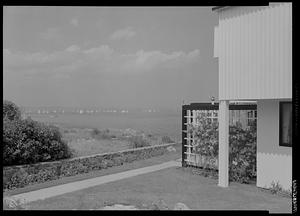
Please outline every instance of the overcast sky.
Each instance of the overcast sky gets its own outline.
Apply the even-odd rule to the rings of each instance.
[[[3,7],[3,94],[4,98],[23,106],[89,106],[112,107],[180,107],[182,100],[189,102],[207,102],[212,95],[217,98],[218,90],[218,71],[217,60],[213,58],[213,30],[217,22],[217,15],[211,11],[211,7],[80,7]]]

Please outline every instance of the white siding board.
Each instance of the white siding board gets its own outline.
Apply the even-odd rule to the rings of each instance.
[[[285,50],[284,45],[284,43],[279,43],[279,48],[278,58],[283,60],[282,61],[281,63],[279,62],[278,68],[279,72],[278,79],[278,84],[280,84],[279,93],[280,95],[281,93],[281,97],[285,95],[285,91],[284,84],[282,86],[280,82],[284,81],[284,68],[286,59],[284,55]],[[279,12],[279,19],[278,21],[282,27],[282,31],[279,31],[278,38],[279,42],[282,37],[282,40],[287,40],[285,36],[286,35],[285,28],[286,30],[284,17],[285,11],[285,7],[283,4],[282,8],[283,7],[281,11],[279,6],[278,8],[279,8],[278,14]]]
[[[219,37],[219,43],[220,47],[218,50],[217,48],[219,56],[224,56],[224,42],[223,38],[224,38],[222,33],[223,29],[223,25],[219,25],[219,31],[218,29]],[[223,70],[221,74],[220,72],[219,75],[219,98],[222,97],[222,98],[225,97],[224,90],[225,82]],[[224,69],[224,66],[223,61],[224,63],[224,58],[221,58],[219,57],[219,71]],[[220,21],[220,23],[223,23],[223,21]]]
[[[219,35],[218,31],[219,27],[217,26],[215,26],[214,29],[214,57],[218,57],[219,42]]]
[[[231,78],[230,74],[229,65],[230,55],[229,57],[230,53],[230,47],[231,49],[229,42],[230,37],[229,36],[229,24],[231,23],[227,23],[231,21],[226,20],[226,21],[226,25],[225,29],[226,31],[225,42],[226,46],[225,50],[226,54],[225,63],[226,71],[225,75],[226,79],[226,83],[224,84],[228,83],[230,86],[230,76]],[[229,95],[230,91],[230,88],[225,88],[225,94],[228,95]]]
[[[238,40],[237,49],[237,59],[236,63],[238,66],[237,72],[238,71],[240,72],[235,74],[237,74],[237,76],[236,76],[238,80],[241,80],[243,76],[242,75],[241,71],[243,71],[242,57],[241,53],[243,53],[242,47],[243,41],[243,30],[241,21],[238,19],[236,19],[238,24],[237,28],[239,29],[239,34],[236,36],[238,37],[237,42]],[[240,94],[239,89],[241,88],[242,84],[241,82],[237,82],[237,94],[236,98],[240,98]]]
[[[266,26],[266,20],[264,16],[264,11],[262,10],[260,11],[261,17],[260,15],[261,21],[261,25],[258,26],[260,26],[259,31],[261,31],[262,35],[261,42],[261,55],[260,59],[261,59],[260,69],[259,71],[261,80],[260,81],[260,86],[259,91],[263,98],[264,96],[265,98],[266,93],[264,90],[263,86],[265,85],[266,76],[264,71],[266,71],[266,64],[265,64],[267,57],[267,45],[268,41],[267,32],[264,26]]]
[[[292,27],[290,26],[289,21],[289,5],[285,5],[284,8],[283,14],[283,18],[282,20],[284,28],[282,32],[282,36],[284,39],[284,40],[288,41],[287,45],[285,47],[283,43],[282,46],[283,52],[281,53],[284,60],[282,65],[281,66],[281,71],[284,71],[285,69],[285,68],[289,68],[289,65],[293,64],[288,60],[292,58],[291,57],[289,54],[288,50],[292,50],[292,49],[289,44],[291,43],[289,38],[289,34],[285,34],[284,32],[288,32],[288,29]],[[286,73],[281,73],[281,75],[280,79],[287,82],[284,83],[284,85],[290,85],[292,84],[288,83],[288,80],[292,80],[291,75],[292,74]],[[283,88],[283,95],[287,94],[291,94],[288,89]],[[286,79],[284,79],[284,74],[286,74],[288,78]],[[291,69],[286,69],[288,70],[290,70]]]
[[[239,71],[239,67],[238,69],[240,63],[238,61],[238,55],[237,55],[238,53],[233,50],[235,49],[232,49],[232,55],[233,57],[231,62],[232,62],[233,71]],[[235,20],[234,25],[232,29],[232,34],[235,35],[239,35],[239,32],[240,34],[238,27],[237,29],[238,21],[239,20]],[[238,85],[234,85],[233,94],[234,97],[237,97],[238,95]],[[234,46],[235,43],[239,43],[239,41],[238,40],[234,41],[232,37],[232,45]],[[239,77],[240,73],[236,73],[237,75],[237,79],[241,79]],[[237,61],[234,61],[234,59],[237,59]]]
[[[287,46],[286,54],[287,58],[286,60],[287,66],[286,64],[287,72],[287,77],[285,85],[290,87],[287,90],[287,94],[290,95],[292,95],[292,73],[289,73],[289,71],[292,71],[292,31],[289,31],[289,29],[292,29],[292,5],[290,4],[288,5],[287,6],[287,17],[286,19],[288,23],[288,29],[285,31],[288,33],[287,36],[288,39],[287,40],[288,42],[286,48]]]
[[[280,59],[280,54],[283,50],[280,49],[282,44],[280,40],[283,38],[280,38],[281,34],[279,33],[284,30],[282,28],[281,31],[277,31],[281,29],[274,27],[274,50],[274,59],[278,59],[279,61],[273,62],[275,63],[274,65],[276,73],[273,77],[275,78],[275,83],[277,83],[277,86],[275,94],[281,97],[282,91],[283,89],[281,83],[282,81],[280,80],[281,74],[280,65],[282,65],[282,61],[280,61],[281,57]],[[280,16],[281,14],[282,7],[276,7],[274,8],[274,12],[273,14],[275,23],[276,23],[280,26],[282,26],[280,21],[282,17]]]

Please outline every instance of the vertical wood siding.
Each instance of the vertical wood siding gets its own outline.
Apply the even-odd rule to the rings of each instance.
[[[228,100],[243,99],[255,99],[292,98],[292,3],[278,3],[276,4],[271,4],[267,7],[255,7],[251,9],[242,7],[234,7],[219,12],[219,25],[215,27],[214,44],[214,56],[219,58],[219,99]]]

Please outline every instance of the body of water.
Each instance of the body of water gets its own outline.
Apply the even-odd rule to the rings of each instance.
[[[31,114],[30,117],[34,120],[61,125],[67,127],[91,128],[106,129],[125,129],[130,128],[136,130],[142,131],[155,135],[165,135],[170,136],[173,140],[177,141],[181,141],[181,117],[180,113],[139,113],[135,114],[131,113],[124,114],[118,113],[104,113],[95,115],[67,114],[59,114],[55,115],[43,114]]]

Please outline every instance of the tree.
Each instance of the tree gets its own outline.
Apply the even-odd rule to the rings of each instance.
[[[6,100],[4,100],[3,103],[3,119],[7,119],[12,121],[13,120],[20,120],[21,118],[21,111],[19,107],[17,105],[10,101]]]

